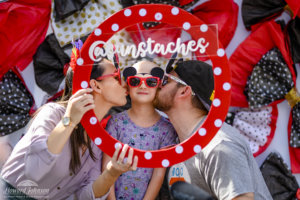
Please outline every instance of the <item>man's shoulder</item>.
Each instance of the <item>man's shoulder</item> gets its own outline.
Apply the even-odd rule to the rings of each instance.
[[[224,123],[221,128],[217,133],[216,135],[210,142],[203,150],[204,155],[205,154],[210,154],[211,152],[216,153],[220,151],[221,152],[225,150],[230,151],[234,154],[238,152],[235,151],[239,150],[245,152],[249,152],[250,150],[248,143],[245,140],[242,135],[240,135],[239,131],[233,127],[225,123]]]

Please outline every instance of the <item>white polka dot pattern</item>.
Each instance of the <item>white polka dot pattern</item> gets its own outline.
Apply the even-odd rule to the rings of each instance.
[[[95,125],[97,122],[98,121],[96,117],[91,117],[90,120],[90,124]]]
[[[200,136],[205,136],[206,134],[206,129],[205,128],[201,128],[201,130],[200,128],[198,132]]]
[[[179,9],[176,7],[175,7],[171,9],[171,13],[174,15],[178,15],[179,13]]]
[[[176,153],[181,154],[183,151],[183,147],[181,146],[177,146],[175,149]]]
[[[0,82],[0,108],[1,112],[0,119],[0,137],[14,132],[25,126],[30,119],[29,112],[33,103],[33,98],[27,90],[20,79],[10,70],[3,76]]]
[[[152,156],[151,152],[146,152],[144,156],[146,160],[147,159],[148,160],[152,158]]]
[[[298,148],[300,147],[300,102],[298,102],[292,109],[292,123],[291,128],[290,145],[291,147]]]
[[[165,159],[162,161],[162,166],[164,167],[168,167],[170,163],[169,164],[169,160]]]
[[[294,87],[294,83],[292,79],[292,76],[280,52],[277,48],[273,48],[264,55],[254,68],[251,75],[248,79],[244,92],[246,95],[250,108],[259,108],[268,105],[274,101],[281,99]]]
[[[96,36],[100,36],[102,33],[101,29],[97,28],[97,30],[96,28],[94,32]]]
[[[271,117],[272,107],[263,107],[265,108],[255,109],[242,109],[235,112],[235,117],[233,121],[233,127],[237,128],[244,137],[245,137],[249,144],[251,149],[252,153],[256,153],[259,149],[261,146],[265,145],[267,141],[267,137],[269,136],[271,131],[271,127],[269,125],[271,122]]]
[[[88,82],[86,81],[82,81],[81,83],[81,87],[84,89],[88,87]]]
[[[124,15],[127,17],[131,16],[132,12],[130,9],[125,9],[124,11]]]
[[[98,145],[100,145],[102,142],[101,138],[97,137],[95,140],[95,144]]]
[[[84,62],[82,58],[78,58],[77,60],[77,64],[80,65],[82,65]]]
[[[195,145],[193,149],[195,153],[199,153],[201,150],[201,146],[199,145]]]
[[[189,22],[185,22],[183,25],[183,29],[188,30],[190,29],[191,25]]]
[[[206,32],[208,30],[208,26],[205,24],[204,24],[200,26],[200,30],[203,32]]]
[[[139,15],[143,17],[144,15],[145,17],[147,13],[146,9],[140,9],[139,11]]]

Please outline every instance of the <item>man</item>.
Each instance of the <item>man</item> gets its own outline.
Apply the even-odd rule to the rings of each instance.
[[[185,180],[201,188],[213,196],[218,199],[228,199],[247,200],[249,199],[262,200],[272,199],[260,171],[248,145],[236,129],[224,123],[218,133],[212,140],[201,152],[184,162],[179,164],[184,167],[180,171]],[[182,142],[190,137],[201,125],[204,121],[210,107],[213,96],[214,88],[214,83],[212,67],[204,62],[196,61],[184,61],[180,60],[174,70],[165,75],[161,88],[158,92],[154,103],[156,108],[166,113],[177,132],[180,142]],[[169,174],[173,174],[171,168]],[[167,69],[167,72],[171,71]]]

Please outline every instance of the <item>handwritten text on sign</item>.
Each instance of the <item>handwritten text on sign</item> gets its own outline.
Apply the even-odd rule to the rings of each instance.
[[[116,45],[116,48],[113,48],[113,45],[106,46],[105,52],[103,48],[100,48],[106,43],[103,41],[96,41],[90,46],[89,51],[89,55],[91,59],[95,62],[101,60],[101,57],[104,57],[111,53],[116,53],[122,56],[126,56],[131,55],[131,57],[136,58],[140,56],[144,58],[147,54],[155,54],[153,53],[165,55],[169,53],[176,53],[174,52],[180,53],[185,56],[189,53],[199,51],[199,53],[204,54],[206,49],[209,45],[209,42],[206,42],[204,38],[199,38],[197,42],[195,40],[191,40],[186,43],[182,43],[179,37],[176,42],[171,42],[166,45],[154,42],[156,41],[148,38],[147,42],[140,42],[138,46],[132,45]]]

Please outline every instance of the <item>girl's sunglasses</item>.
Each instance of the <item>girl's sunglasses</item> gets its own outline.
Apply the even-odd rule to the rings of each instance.
[[[116,72],[112,73],[113,74],[108,74],[101,76],[95,79],[98,80],[102,80],[109,77],[113,77],[118,81],[120,85],[122,85],[121,74],[120,73],[120,69],[117,69]]]
[[[129,76],[127,79],[127,84],[131,87],[137,87],[141,85],[142,83],[143,82],[144,82],[146,86],[150,88],[154,88],[158,86],[160,81],[161,80],[157,77],[152,76],[150,77],[143,77],[133,76]]]

